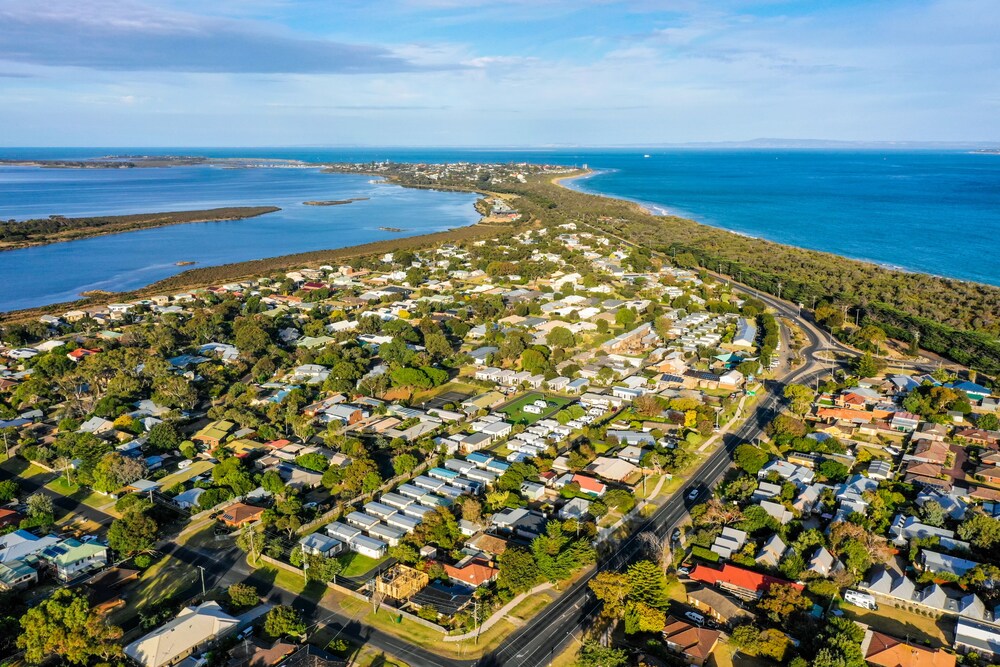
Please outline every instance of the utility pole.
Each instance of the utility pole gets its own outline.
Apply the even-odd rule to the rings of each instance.
[[[197,566],[200,571],[201,582],[202,588],[202,592],[203,598],[206,594],[205,575],[204,566],[199,565]]]
[[[476,598],[474,604],[474,611],[476,626],[475,644],[478,645],[478,641],[480,632],[480,622],[478,608],[478,598]]]

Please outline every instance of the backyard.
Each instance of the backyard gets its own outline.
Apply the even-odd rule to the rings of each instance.
[[[531,392],[503,406],[501,410],[512,423],[530,425],[544,418],[551,416],[559,410],[572,402],[571,399],[543,394],[539,392]],[[547,407],[542,409],[540,414],[534,414],[530,412],[525,412],[524,408],[540,398],[546,401]]]

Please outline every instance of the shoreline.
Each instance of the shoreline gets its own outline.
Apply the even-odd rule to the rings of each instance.
[[[77,221],[115,221],[103,226],[82,226],[65,230],[66,238],[58,238],[58,232],[49,237],[21,242],[13,242],[9,244],[0,241],[0,253],[125,233],[176,225],[217,222],[231,222],[245,220],[280,211],[280,206],[233,206],[210,209],[196,209],[189,211],[176,211],[100,216],[81,216],[77,217],[55,216],[0,223],[0,230],[8,225],[14,226],[34,222],[64,221],[70,223]],[[230,210],[235,214],[211,215],[201,215]]]
[[[481,219],[474,224],[420,235],[399,237],[339,248],[330,248],[255,259],[212,266],[205,266],[189,269],[131,291],[100,291],[93,296],[23,309],[0,312],[0,323],[14,323],[35,319],[42,315],[69,310],[100,306],[120,301],[137,300],[167,293],[195,290],[227,282],[235,282],[293,268],[306,267],[364,256],[422,247],[430,244],[483,239],[512,230],[511,226]]]
[[[806,247],[762,236],[758,236],[700,220],[689,215],[672,212],[666,208],[656,209],[659,205],[601,192],[590,191],[572,186],[570,182],[585,179],[605,172],[589,168],[582,173],[550,179],[554,185],[579,194],[627,203],[639,209],[642,213],[659,218],[675,218],[713,229],[756,241],[777,244],[807,252],[815,252],[871,265],[892,272],[914,275],[924,275],[943,280],[974,285],[982,285],[1000,289],[1000,285],[939,274],[927,271],[908,268],[900,265],[874,260],[870,258],[848,255],[832,251]]]

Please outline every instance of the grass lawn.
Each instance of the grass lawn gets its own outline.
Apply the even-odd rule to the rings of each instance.
[[[667,594],[670,599],[686,604],[687,602],[686,589],[676,576],[668,575],[667,578]]]
[[[256,568],[253,578],[267,580],[274,586],[293,593],[313,601],[319,601],[330,590],[324,583],[313,581],[307,581],[301,576],[282,568],[277,567],[261,561]]]
[[[38,476],[51,474],[50,472],[22,458],[17,457],[13,457],[0,464],[0,467],[15,477],[30,478]]]
[[[364,574],[386,559],[376,559],[354,552],[349,552],[336,557],[343,567],[341,575],[351,577]]]
[[[494,648],[515,630],[515,626],[507,620],[501,620],[480,634],[478,644],[471,640],[456,642],[443,642],[443,632],[435,630],[405,618],[397,623],[398,614],[391,609],[383,608],[374,614],[367,603],[348,596],[340,600],[341,608],[362,623],[372,626],[442,655],[450,657],[471,659],[486,653]]]
[[[572,402],[572,399],[546,395],[539,392],[531,392],[517,399],[503,408],[502,412],[506,414],[512,422],[530,425],[542,419],[551,415]],[[541,414],[533,414],[524,412],[523,408],[538,399],[545,399],[549,406],[544,408]]]
[[[548,667],[571,667],[576,664],[577,659],[581,645],[578,641],[571,641],[562,652],[551,660]]]
[[[185,482],[194,477],[211,469],[213,465],[210,461],[202,460],[198,460],[186,469],[178,471],[159,480],[162,489],[168,489],[179,483]]]
[[[924,616],[902,609],[882,604],[877,611],[871,611],[845,604],[839,608],[844,612],[845,617],[870,626],[875,630],[898,637],[909,637],[911,641],[937,647],[953,645],[955,621],[945,618],[937,619]]]
[[[636,499],[647,499],[649,494],[653,492],[659,482],[661,475],[653,474],[646,477],[644,486],[641,482],[634,488],[633,492]],[[666,482],[664,484],[666,487]]]
[[[457,380],[453,380],[438,387],[415,393],[412,398],[414,403],[421,403],[450,392],[455,392],[461,394],[466,394],[475,395],[482,392],[482,388]]]
[[[738,656],[734,657],[736,649],[728,644],[720,641],[716,646],[708,660],[705,664],[710,667],[772,667],[775,663],[768,659],[748,655],[744,653],[740,652]]]
[[[162,558],[141,574],[138,584],[129,590],[127,606],[114,613],[114,623],[121,623],[136,616],[140,611],[165,602],[177,594],[191,586],[200,580],[200,573],[196,568],[172,557]]]
[[[508,616],[524,621],[532,617],[540,611],[552,601],[552,598],[545,592],[539,594],[528,596],[508,612]]]
[[[108,496],[103,495],[81,486],[73,484],[69,484],[64,477],[59,477],[45,485],[45,488],[57,494],[68,497],[80,503],[93,508],[98,508],[114,503],[114,499]]]

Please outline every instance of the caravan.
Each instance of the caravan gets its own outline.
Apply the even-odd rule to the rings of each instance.
[[[852,590],[846,590],[844,593],[844,600],[849,603],[856,606],[871,610],[877,610],[877,605],[875,599],[871,594]]]

